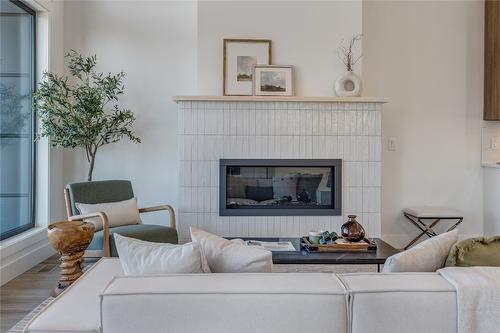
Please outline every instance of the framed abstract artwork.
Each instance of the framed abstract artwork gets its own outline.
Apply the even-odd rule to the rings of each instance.
[[[271,40],[249,39],[224,39],[223,46],[223,95],[245,96],[252,95],[253,87],[253,82],[254,66],[259,65],[271,65]]]

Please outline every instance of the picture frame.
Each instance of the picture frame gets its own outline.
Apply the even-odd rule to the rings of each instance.
[[[271,58],[272,54],[271,47],[271,40],[263,39],[223,39],[223,96],[251,96],[253,93],[253,66],[258,64],[261,65],[271,65]]]
[[[253,91],[255,96],[294,96],[295,92],[294,85],[294,67],[287,65],[254,65],[253,84],[254,86]]]

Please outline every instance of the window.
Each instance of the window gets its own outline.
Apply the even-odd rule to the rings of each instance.
[[[35,12],[20,1],[12,1],[0,0],[0,240],[13,236],[34,226],[35,151],[35,118],[32,106],[32,93],[35,87]]]

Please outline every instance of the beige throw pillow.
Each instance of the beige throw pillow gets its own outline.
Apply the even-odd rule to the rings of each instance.
[[[231,241],[196,228],[191,227],[190,230],[192,241],[200,244],[203,252],[207,259],[211,272],[216,273],[265,273],[272,272],[272,253],[264,249],[245,245],[243,241],[239,240]]]
[[[127,200],[116,202],[93,204],[75,203],[75,206],[82,215],[98,212],[104,212],[108,218],[109,226],[114,227],[125,225],[137,224],[141,223],[137,201],[137,198],[132,198]],[[103,227],[101,218],[97,217],[95,218],[86,219],[85,221],[93,223],[95,225],[96,231],[102,230]]]
[[[434,272],[443,267],[450,251],[452,247],[458,240],[458,230],[454,228],[454,230],[444,233],[426,240],[407,250],[389,257],[384,264],[383,272]]]
[[[211,273],[199,244],[195,243],[189,243],[181,245],[177,245],[165,243],[160,243],[148,242],[123,236],[115,233],[114,238],[120,261],[125,274],[130,275],[172,274],[181,273]]]

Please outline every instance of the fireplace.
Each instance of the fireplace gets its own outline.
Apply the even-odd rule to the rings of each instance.
[[[295,237],[306,234],[311,230],[339,230],[350,214],[358,215],[364,226],[369,237],[381,237],[381,153],[382,149],[381,130],[382,107],[385,100],[374,98],[303,97],[249,96],[186,96],[174,98],[178,105],[178,154],[179,170],[178,229],[180,242],[190,242],[189,226],[194,226],[226,237]],[[248,159],[260,160],[260,166],[268,166],[273,159],[297,159],[307,166],[315,166],[306,162],[316,163],[323,159],[341,159],[333,174],[342,171],[342,178],[337,173],[338,181],[333,183],[333,205],[325,210],[321,207],[295,208],[287,213],[287,208],[245,207],[227,207],[226,184],[221,187],[221,181],[226,181],[226,169],[222,169],[224,177],[220,177],[220,159]],[[266,197],[270,197],[268,180]],[[242,168],[230,171],[237,174]],[[309,174],[322,173],[314,170]]]
[[[342,160],[338,159],[220,159],[219,163],[220,173],[220,183],[219,190],[220,198],[219,215],[224,216],[288,216],[341,215],[342,169]]]

